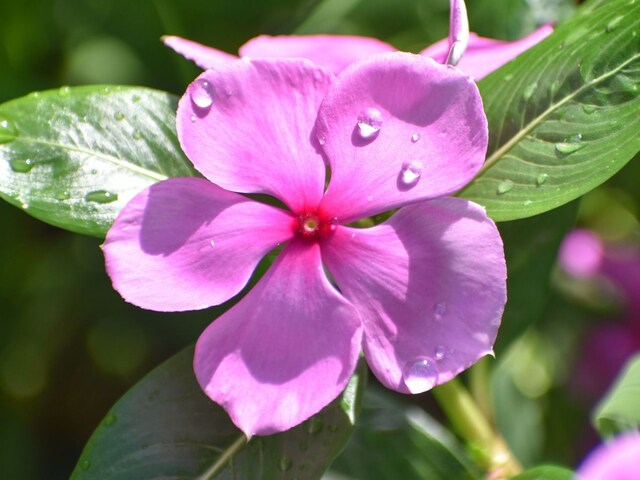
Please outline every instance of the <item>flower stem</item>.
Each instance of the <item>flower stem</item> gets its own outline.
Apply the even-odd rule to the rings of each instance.
[[[459,380],[454,379],[433,389],[434,396],[460,436],[464,438],[471,449],[479,454],[479,461],[488,473],[488,479],[499,480],[511,478],[521,472],[522,468],[502,437],[492,426],[466,388]]]
[[[218,460],[208,469],[195,480],[209,480],[214,478],[217,474],[221,472],[229,461],[249,442],[245,435],[240,435],[221,455]]]

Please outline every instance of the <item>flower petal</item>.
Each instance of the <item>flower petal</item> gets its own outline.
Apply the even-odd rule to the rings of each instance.
[[[481,37],[474,33],[470,33],[466,52],[456,66],[476,80],[479,80],[538,43],[553,32],[553,27],[549,25],[544,25],[526,37],[516,41],[510,42]],[[446,38],[426,48],[420,53],[441,63],[446,61],[449,50],[450,39]]]
[[[304,208],[315,208],[323,194],[325,165],[312,140],[312,131],[318,107],[333,77],[331,73],[305,60],[248,61],[240,60],[222,65],[199,76],[189,87],[179,104],[177,119],[177,128],[182,148],[198,170],[213,182],[229,190],[245,193],[263,193],[275,196],[287,204],[294,211]]]
[[[411,205],[400,210],[387,222],[369,229],[338,228],[323,246],[323,259],[345,297],[360,310],[365,330],[364,349],[368,363],[379,380],[389,388],[402,392],[419,393],[449,380],[483,356],[491,353],[506,299],[506,268],[501,239],[495,226],[480,206],[458,198],[443,198]]]
[[[187,59],[192,61],[197,65],[204,70],[216,67],[223,63],[235,60],[238,57],[216,49],[176,36],[163,36],[162,40],[164,44]]]
[[[262,35],[250,40],[241,47],[239,51],[241,56],[245,56],[253,58],[281,57],[294,57],[310,59],[315,63],[326,67],[337,74],[351,64],[373,54],[393,51],[397,50],[392,46],[375,38],[340,35],[290,35],[274,36]]]
[[[322,206],[344,223],[420,200],[453,192],[465,185],[474,176],[484,161],[487,145],[487,124],[477,86],[456,68],[439,65],[431,59],[406,53],[390,53],[372,56],[344,71],[332,85],[318,112],[317,133],[331,165],[331,180]]]
[[[322,269],[319,245],[310,242],[292,241],[257,285],[235,306],[216,320],[206,329],[197,342],[194,365],[198,381],[209,397],[224,407],[236,425],[248,435],[266,435],[286,430],[300,423],[319,411],[339,395],[346,385],[355,368],[360,349],[362,331],[358,313],[329,283]]]
[[[578,469],[575,480],[637,480],[640,469],[640,434],[636,431],[631,431],[620,434],[612,439],[607,443],[602,444],[589,455]]]
[[[205,180],[194,178],[174,178],[153,185],[133,198],[120,213],[107,235],[103,248],[107,270],[117,291],[129,302],[144,308],[161,311],[179,311],[201,309],[224,302],[240,291],[248,281],[255,267],[265,254],[292,235],[292,218],[286,212],[221,189]]]

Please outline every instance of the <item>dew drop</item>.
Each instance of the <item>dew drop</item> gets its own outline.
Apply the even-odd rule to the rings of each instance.
[[[290,470],[293,464],[293,462],[290,458],[286,457],[282,457],[279,462],[278,466],[281,471],[286,471]]]
[[[525,101],[526,101],[530,100],[538,86],[537,82],[534,82],[526,87],[523,92],[523,97]]]
[[[11,159],[10,162],[10,167],[14,172],[25,173],[29,172],[33,168],[34,162],[30,159]]]
[[[547,180],[548,178],[548,174],[544,173],[543,173],[539,175],[538,176],[536,179],[536,184],[539,186],[543,185]]]
[[[58,92],[60,96],[64,97],[69,96],[71,92],[71,88],[68,86],[63,86],[59,88]]]
[[[591,114],[597,110],[597,106],[590,104],[584,104],[582,107],[583,111],[588,114]]]
[[[195,106],[201,109],[206,109],[210,108],[213,102],[210,83],[206,80],[200,79],[193,83],[190,91],[190,95],[193,102]]]
[[[434,315],[436,319],[437,320],[441,320],[442,318],[446,313],[446,305],[443,303],[436,303],[433,308]]]
[[[69,191],[63,190],[65,191],[58,191],[54,194],[54,198],[57,200],[61,201],[68,200],[71,196]]]
[[[322,146],[324,146],[326,142],[326,137],[324,135],[320,135],[319,137],[318,135],[318,143]]]
[[[138,103],[141,99],[142,98],[138,95],[133,95],[132,100],[133,103]]]
[[[190,118],[191,122],[194,123],[197,119],[198,118],[194,115],[193,114]]]
[[[361,138],[366,139],[374,139],[378,134],[383,122],[381,112],[374,108],[366,108],[358,117],[357,122],[358,132]]]
[[[446,351],[446,349],[442,346],[440,345],[436,347],[434,354],[436,360],[441,360],[444,358]]]
[[[91,467],[91,463],[89,459],[86,459],[82,461],[81,466],[82,470],[87,471]]]
[[[411,393],[421,393],[434,387],[438,381],[438,371],[433,360],[427,357],[423,357],[415,360],[406,367],[402,374],[403,381]]]
[[[117,421],[117,416],[113,414],[109,414],[105,419],[103,423],[104,423],[105,426],[110,426],[116,423]]]
[[[142,137],[142,135],[140,131],[139,130],[135,130],[132,135],[133,139],[138,140],[140,140]]]
[[[418,161],[412,161],[410,162],[405,162],[402,167],[400,174],[400,180],[403,185],[407,187],[411,187],[416,185],[420,179],[423,168],[423,164]]]
[[[507,180],[500,182],[497,188],[497,195],[501,195],[505,194],[513,189],[514,185],[514,183],[510,180]]]
[[[209,243],[210,247],[215,247],[215,240],[211,240]]]
[[[323,430],[324,426],[324,423],[322,419],[318,417],[313,417],[308,421],[306,430],[310,434],[315,434],[319,433]]]
[[[565,142],[560,142],[555,144],[555,150],[559,153],[563,155],[568,155],[577,151],[584,147],[585,143],[581,143],[582,138],[582,134],[577,134]]]
[[[104,89],[104,93],[109,94],[111,92],[111,88],[109,87],[105,87]]]
[[[528,206],[532,205],[533,201],[531,200],[526,200],[523,202],[523,206]]]
[[[624,18],[623,16],[618,16],[607,23],[606,28],[606,32],[609,33],[615,29],[621,23]]]
[[[123,113],[119,111],[114,113],[114,119],[117,121],[122,121],[125,117],[124,113]]]
[[[112,203],[118,199],[118,195],[114,193],[104,190],[96,190],[89,193],[85,195],[85,200],[91,202],[103,204]]]
[[[368,200],[366,201],[372,202],[374,197],[372,196],[374,195],[367,195],[366,199]]]
[[[0,144],[9,142],[13,140],[20,135],[13,122],[5,118],[0,117]]]
[[[30,204],[26,202],[22,202],[21,204],[21,208],[25,210],[29,208]]]
[[[413,133],[411,137],[411,141],[414,143],[416,143],[420,138],[420,134],[418,133]]]

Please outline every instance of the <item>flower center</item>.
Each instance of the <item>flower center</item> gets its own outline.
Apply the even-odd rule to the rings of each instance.
[[[297,232],[301,237],[311,239],[316,239],[324,237],[333,232],[337,228],[338,222],[337,218],[325,218],[316,212],[306,212],[299,215],[297,218],[295,227]]]

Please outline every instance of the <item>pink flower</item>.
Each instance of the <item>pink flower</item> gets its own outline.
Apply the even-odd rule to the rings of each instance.
[[[576,480],[637,480],[640,470],[640,436],[637,432],[620,435],[608,443],[603,444],[599,447],[589,456],[585,460],[578,470]]]
[[[396,51],[394,47],[377,39],[365,37],[334,35],[299,35],[271,36],[263,35],[250,40],[239,48],[239,56],[253,58],[285,58],[296,57],[307,58],[330,69],[337,74],[351,64],[363,59],[372,54]],[[481,37],[473,33],[469,34],[466,52],[457,66],[470,76],[479,80],[533,46],[552,33],[553,29],[550,25],[544,25],[525,38],[512,42],[503,41]],[[194,62],[203,69],[218,68],[221,64],[239,58],[233,55],[175,36],[166,36],[162,38],[166,45]],[[422,50],[421,54],[432,58],[445,64],[453,38],[446,38]]]
[[[304,59],[230,61],[200,75],[188,88],[178,107],[177,131],[185,153],[205,178],[176,178],[155,184],[134,198],[119,215],[103,244],[107,268],[115,287],[127,301],[148,309],[171,311],[198,309],[225,302],[244,288],[261,258],[279,245],[283,248],[270,269],[244,297],[204,331],[197,343],[194,364],[197,379],[207,395],[224,407],[238,427],[249,435],[281,432],[316,414],[344,389],[363,350],[372,371],[385,386],[403,393],[419,393],[447,381],[491,351],[506,299],[504,254],[498,231],[481,207],[461,198],[444,197],[463,187],[482,166],[487,148],[487,126],[476,84],[458,70],[418,55],[390,53],[372,56],[348,68],[338,77]],[[350,222],[399,208],[389,220],[372,228],[351,228]],[[279,199],[286,207],[277,208],[233,192],[265,194]]]

